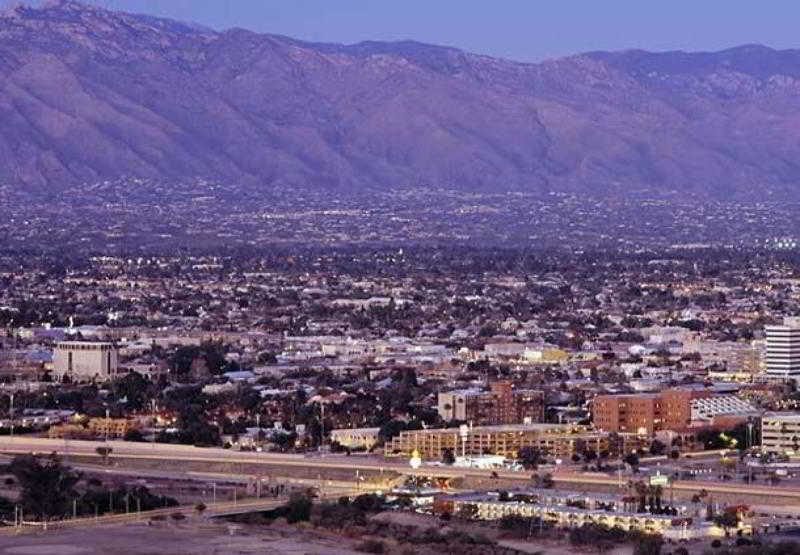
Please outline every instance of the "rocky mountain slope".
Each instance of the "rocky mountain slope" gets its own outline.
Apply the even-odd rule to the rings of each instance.
[[[695,193],[719,198],[800,195],[800,51],[777,51],[759,46],[745,46],[716,53],[597,52],[535,64],[523,64],[415,42],[368,42],[350,46],[310,43],[237,29],[223,32],[156,18],[111,12],[66,0],[38,9],[20,7],[0,17],[0,187],[48,193],[73,185],[128,177],[183,182],[199,178],[222,181],[253,191],[280,186],[357,190],[420,187],[478,190],[566,191],[616,194]]]

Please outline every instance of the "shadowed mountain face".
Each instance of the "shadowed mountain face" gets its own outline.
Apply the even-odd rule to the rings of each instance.
[[[65,1],[40,9],[18,8],[0,16],[0,189],[52,192],[69,185],[130,177],[165,181],[222,180],[252,191],[278,186],[338,188],[350,191],[423,186],[476,190],[570,191],[617,194],[689,192],[721,198],[800,194],[800,51],[776,51],[760,46],[745,46],[717,53],[647,52],[594,53],[535,64],[522,64],[414,42],[387,43],[371,42],[348,46],[305,43],[284,37],[233,30],[221,33],[171,21],[112,12]]]

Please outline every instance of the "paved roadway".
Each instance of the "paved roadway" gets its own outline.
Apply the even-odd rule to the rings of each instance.
[[[368,471],[395,471],[399,473],[413,475],[430,475],[446,477],[464,477],[489,478],[495,473],[502,478],[525,480],[530,476],[530,472],[427,466],[414,470],[402,459],[395,462],[360,456],[330,455],[309,457],[301,455],[233,451],[219,448],[199,448],[191,446],[151,443],[113,441],[106,443],[100,442],[19,437],[11,438],[4,437],[0,442],[0,453],[24,453],[37,452],[46,454],[54,451],[65,456],[76,455],[98,456],[95,450],[102,445],[109,445],[113,450],[110,458],[121,457],[176,462],[187,461],[217,463],[223,462],[323,469],[341,469]],[[711,493],[720,493],[736,495],[771,496],[779,495],[783,498],[795,498],[800,505],[800,488],[783,485],[774,486],[737,483],[723,483],[692,480],[688,481],[676,481],[669,487],[676,491],[697,492],[702,488]],[[556,482],[568,484],[614,486],[619,484],[618,478],[599,473],[568,471],[560,471],[553,474]],[[626,483],[628,477],[623,477],[622,484]]]
[[[154,517],[162,516],[167,518],[176,513],[182,513],[188,515],[195,513],[194,505],[184,505],[175,507],[138,512],[122,513],[91,517],[53,521],[46,525],[38,522],[25,522],[25,526],[19,527],[9,526],[0,528],[0,534],[14,534],[71,528],[83,528],[102,525],[123,524],[149,520]],[[286,496],[277,498],[245,499],[233,502],[206,503],[206,510],[201,514],[205,518],[210,518],[273,510],[285,504],[287,500]],[[333,499],[345,495],[352,495],[358,492],[354,488],[342,488],[329,491],[319,497],[327,499]]]

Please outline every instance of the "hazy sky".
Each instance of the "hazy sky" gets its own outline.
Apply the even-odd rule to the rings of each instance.
[[[366,40],[390,40],[409,39],[454,46],[473,52],[529,61],[599,49],[643,48],[653,50],[716,50],[747,43],[760,43],[779,48],[800,47],[797,26],[800,15],[800,1],[795,0],[611,0],[83,0],[90,3],[132,12],[154,14],[203,24],[218,29],[237,27],[286,35],[306,40],[351,43]],[[0,4],[8,4],[10,0],[0,0]],[[40,0],[28,0],[34,5]]]

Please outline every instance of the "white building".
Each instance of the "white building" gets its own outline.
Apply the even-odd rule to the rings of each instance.
[[[795,380],[800,378],[800,319],[792,318],[787,318],[782,326],[765,326],[766,338],[766,373],[771,376]]]
[[[755,416],[759,414],[758,410],[748,402],[733,395],[721,395],[712,397],[691,399],[690,404],[692,421],[703,420],[712,420],[718,416],[731,416],[735,415],[744,416],[752,415]]]
[[[53,357],[53,369],[54,377],[60,381],[67,377],[74,381],[83,381],[95,379],[105,379],[115,376],[118,372],[118,349],[115,343],[107,342],[67,341],[56,344]]]
[[[330,438],[332,442],[336,442],[344,447],[351,448],[364,448],[368,450],[374,446],[378,441],[380,428],[376,427],[370,428],[346,429],[336,429],[331,431]]]

